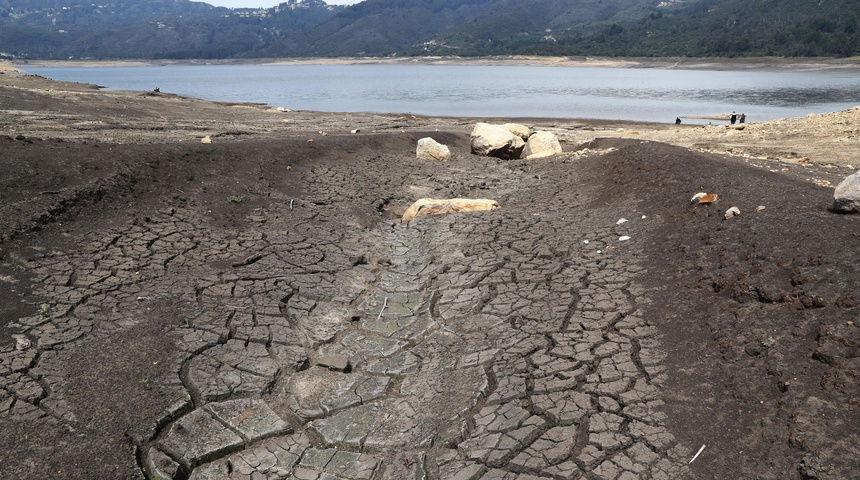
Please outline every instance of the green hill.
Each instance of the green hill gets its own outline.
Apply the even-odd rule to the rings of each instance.
[[[187,0],[102,0],[97,3],[74,0],[0,0],[0,55],[21,58],[196,58],[334,56],[450,55],[471,56],[518,54],[576,56],[819,56],[844,57],[860,55],[858,32],[860,1],[847,0],[367,0],[349,7],[327,5],[323,0],[291,0],[269,9],[226,9]]]

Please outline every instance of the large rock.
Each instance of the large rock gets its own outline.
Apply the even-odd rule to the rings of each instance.
[[[551,132],[539,131],[530,136],[522,153],[523,157],[527,159],[546,157],[562,153],[562,148],[557,136]]]
[[[422,198],[411,205],[407,210],[402,217],[402,221],[409,221],[416,217],[438,214],[461,212],[481,211],[492,210],[499,208],[499,204],[495,200],[487,199],[468,199],[464,198],[442,199]]]
[[[834,194],[834,210],[844,213],[860,213],[860,170],[844,179],[836,188]]]
[[[504,159],[513,159],[520,158],[520,155],[525,145],[524,139],[514,135],[507,127],[478,122],[471,133],[470,138],[472,152],[479,155],[496,157]]]
[[[437,142],[432,138],[426,137],[418,140],[416,151],[416,155],[418,159],[428,160],[447,161],[451,159],[451,153],[449,147]]]

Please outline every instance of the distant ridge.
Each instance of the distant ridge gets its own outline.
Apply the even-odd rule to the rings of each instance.
[[[688,56],[692,57],[803,56],[849,57],[860,55],[860,2],[849,0],[367,0],[349,7],[330,5],[321,0],[291,0],[269,9],[229,9],[187,0],[0,0],[0,58],[33,59],[196,59],[296,57],[451,55],[466,56],[504,55],[605,56]]]

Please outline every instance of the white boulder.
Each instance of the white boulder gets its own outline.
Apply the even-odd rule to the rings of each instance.
[[[496,157],[504,159],[514,159],[519,158],[525,144],[524,140],[520,137],[515,135],[504,126],[492,125],[482,122],[478,122],[471,133],[470,138],[471,148],[472,152],[479,155]]]
[[[844,179],[836,188],[834,192],[834,210],[843,213],[860,213],[860,170]]]
[[[539,131],[529,137],[522,154],[527,159],[538,158],[561,154],[562,148],[557,136],[551,132]]]
[[[418,159],[427,160],[447,161],[451,159],[452,156],[449,147],[443,144],[437,142],[432,138],[426,137],[418,140],[416,151],[416,155]]]

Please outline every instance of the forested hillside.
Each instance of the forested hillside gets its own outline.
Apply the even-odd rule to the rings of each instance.
[[[320,0],[290,0],[270,9],[231,9],[215,7],[205,3],[185,0],[101,0],[97,3],[74,0],[0,0],[0,54],[8,57],[61,59],[72,58],[150,58],[176,59],[199,58],[227,58],[237,56],[251,56],[293,33],[316,26],[345,8],[329,5]]]
[[[860,55],[858,33],[860,2],[853,0],[367,0],[349,7],[327,5],[323,0],[291,0],[269,9],[227,9],[187,0],[102,0],[94,3],[77,0],[0,0],[0,56],[25,58],[189,58],[433,55],[481,56],[513,54],[619,56],[822,56],[843,57]]]

